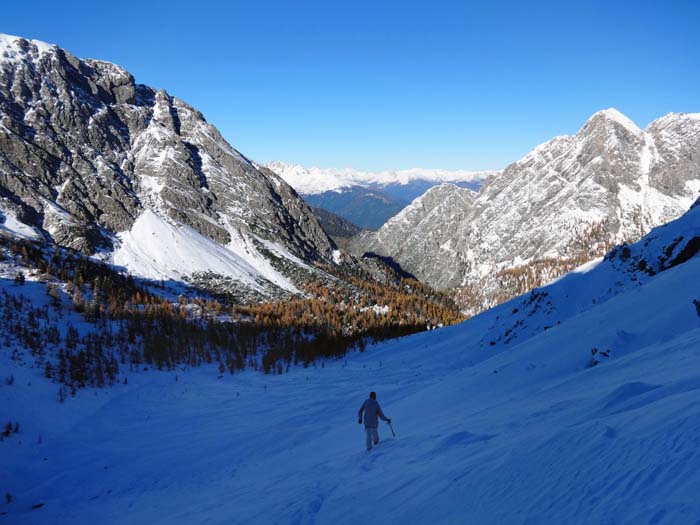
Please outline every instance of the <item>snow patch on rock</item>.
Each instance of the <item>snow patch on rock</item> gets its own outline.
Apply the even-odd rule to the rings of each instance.
[[[21,222],[17,217],[15,213],[9,210],[4,211],[0,210],[0,234],[15,237],[31,240],[40,240],[44,238],[39,231],[34,227]]]
[[[38,57],[56,48],[56,46],[38,40],[28,39],[8,34],[0,33],[0,62],[19,61],[29,53],[35,54]],[[22,42],[26,42],[30,44],[30,48],[26,51]]]

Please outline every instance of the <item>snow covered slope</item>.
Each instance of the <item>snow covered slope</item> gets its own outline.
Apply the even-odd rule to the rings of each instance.
[[[322,230],[313,213],[290,186],[268,169],[256,166],[225,141],[216,128],[210,125],[201,113],[173,95],[136,83],[132,75],[118,65],[91,59],[79,59],[59,47],[8,35],[0,35],[0,229],[41,236],[49,241],[114,260],[137,275],[159,279],[183,279],[197,272],[214,272],[245,292],[252,290],[266,297],[295,289],[289,280],[307,264],[332,264],[335,246]],[[278,256],[270,257],[271,245]]]
[[[0,355],[3,373],[14,375],[13,386],[0,385],[0,420],[21,421],[21,431],[0,442],[0,481],[14,501],[1,507],[8,523],[344,523],[540,523],[691,524],[700,517],[700,370],[700,291],[695,285],[700,274],[700,205],[679,219],[655,230],[635,245],[622,246],[557,281],[456,326],[392,341],[318,368],[298,369],[279,377],[246,373],[214,379],[216,371],[130,372],[128,385],[86,393],[57,406],[54,388],[33,369]],[[355,413],[369,390],[375,390],[398,435],[393,439],[384,423],[380,429],[382,442],[369,454]]]
[[[453,274],[462,270],[447,263],[443,254],[452,252],[459,234],[459,228],[469,213],[478,194],[471,190],[458,187],[450,183],[444,183],[430,189],[412,202],[375,232],[363,232],[350,240],[351,249],[359,244],[362,252],[375,250],[382,255],[388,254],[400,261],[405,268],[418,267],[423,270],[420,276],[425,279],[427,275],[441,275],[442,280],[461,279],[461,274]],[[368,238],[375,242],[364,244]]]
[[[120,242],[112,257],[114,264],[127,268],[133,274],[157,280],[166,279],[181,281],[188,276],[206,272],[233,277],[238,281],[263,294],[265,290],[263,278],[290,292],[298,292],[295,286],[279,272],[273,268],[269,261],[260,255],[251,241],[232,232],[231,241],[226,245],[220,244],[200,234],[195,230],[185,225],[174,225],[166,221],[150,210],[145,210],[135,223],[130,231],[119,234]]]

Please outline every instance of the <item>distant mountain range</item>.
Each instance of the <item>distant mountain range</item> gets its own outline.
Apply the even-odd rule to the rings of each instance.
[[[432,188],[375,232],[364,232],[349,245],[357,253],[372,252],[391,257],[414,275],[438,288],[462,288],[463,302],[469,311],[476,312],[539,285],[584,261],[602,255],[612,244],[636,240],[656,226],[680,216],[696,198],[700,189],[700,114],[670,114],[656,120],[643,130],[614,108],[595,113],[576,135],[557,137],[537,147],[522,159],[509,165],[499,176],[490,178],[477,193],[448,184]]]
[[[498,171],[479,171],[424,169],[420,168],[372,172],[350,169],[307,167],[276,161],[264,165],[279,175],[301,194],[309,204],[332,212],[364,228],[374,229],[378,228],[412,201],[434,186],[447,182],[463,187],[477,190],[488,178],[498,174]]]

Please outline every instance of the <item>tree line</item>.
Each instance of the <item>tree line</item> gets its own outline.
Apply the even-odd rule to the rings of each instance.
[[[415,280],[399,279],[395,283],[382,284],[357,275],[333,282],[312,281],[302,284],[303,295],[284,301],[249,304],[234,304],[205,295],[191,288],[187,294],[174,298],[171,291],[121,272],[72,250],[34,242],[0,237],[3,257],[8,258],[45,286],[49,304],[37,306],[20,294],[0,293],[0,323],[5,339],[5,348],[12,349],[14,358],[22,359],[18,349],[27,349],[34,366],[42,367],[46,377],[63,385],[59,398],[87,386],[99,387],[125,380],[129,371],[139,368],[171,369],[215,363],[220,373],[233,373],[247,368],[269,373],[283,373],[294,365],[309,366],[320,359],[341,357],[351,350],[363,350],[371,343],[458,322],[464,319],[453,301],[446,295],[435,291]],[[77,312],[84,322],[75,327],[64,318],[67,311]],[[21,270],[14,280],[17,287],[29,285]]]

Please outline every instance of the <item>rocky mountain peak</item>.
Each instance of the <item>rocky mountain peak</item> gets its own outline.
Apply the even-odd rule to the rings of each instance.
[[[436,208],[443,210],[448,210],[454,207],[467,207],[473,203],[476,198],[477,193],[469,189],[459,187],[450,183],[444,183],[433,187],[428,190],[421,196],[416,199],[388,222],[404,222],[410,218],[419,215],[423,216],[435,212]]]
[[[609,108],[596,112],[591,116],[583,127],[583,129],[603,126],[607,128],[623,129],[627,132],[637,135],[642,133],[642,131],[632,120],[615,108]]]
[[[0,33],[0,62],[24,61],[29,60],[37,60],[44,54],[58,49],[57,46],[53,45],[37,40],[31,40],[16,36]]]
[[[133,264],[149,277],[185,278],[194,271],[207,271],[206,255],[185,265],[176,260],[153,264],[160,254],[151,254],[151,249],[181,253],[184,262],[193,254],[179,252],[167,242],[187,242],[216,251],[224,247],[222,272],[247,282],[261,280],[284,282],[266,255],[276,251],[275,261],[287,259],[290,267],[322,260],[330,263],[335,245],[323,232],[311,210],[285,182],[267,169],[259,168],[227,143],[216,128],[210,125],[199,111],[165,91],[138,84],[127,70],[106,61],[78,58],[55,46],[5,35],[0,40],[0,213],[39,231],[48,240],[90,253],[103,250],[105,258],[119,252],[120,264]],[[169,235],[171,240],[145,244],[143,236]]]
[[[406,270],[438,288],[471,287],[479,295],[476,311],[510,297],[503,291],[515,283],[539,284],[534,275],[550,279],[575,264],[602,254],[613,243],[636,240],[656,226],[680,216],[696,200],[700,186],[700,119],[692,115],[668,115],[653,123],[644,131],[615,109],[595,113],[575,135],[557,137],[537,147],[523,158],[506,167],[502,174],[487,181],[474,198],[444,200],[442,206],[429,206],[432,192],[415,201],[375,233],[365,232],[350,245],[358,252],[366,250],[396,259]],[[433,194],[437,195],[447,189],[440,186]]]

